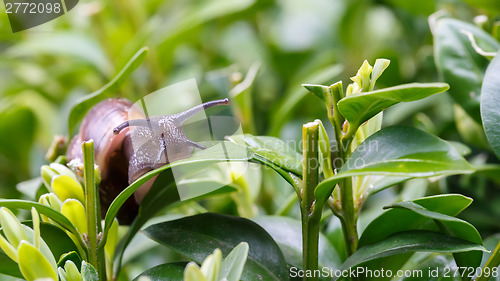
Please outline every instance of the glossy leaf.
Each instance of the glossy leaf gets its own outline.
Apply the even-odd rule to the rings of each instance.
[[[60,257],[57,263],[58,268],[59,267],[63,267],[66,263],[68,261],[70,261],[74,263],[75,264],[81,264],[82,262],[82,260],[78,253],[74,251],[73,251],[60,255],[55,255],[55,257]]]
[[[401,209],[389,209],[370,223],[365,229],[360,238],[359,243],[360,247],[382,240],[397,232],[422,229],[427,230],[439,230],[433,221],[410,211]],[[456,216],[472,203],[472,199],[459,194],[444,194],[446,195],[431,196],[410,201],[425,208],[430,211],[449,216]]]
[[[149,49],[147,47],[143,47],[138,51],[135,54],[112,80],[103,87],[80,100],[74,105],[70,112],[68,123],[68,131],[70,135],[76,126],[83,118],[89,109],[93,106],[106,98],[110,97],[114,95],[119,85],[121,85],[130,74],[141,65],[145,58]]]
[[[456,253],[472,251],[485,251],[484,247],[464,240],[439,233],[428,231],[408,231],[406,232],[399,232],[376,243],[361,247],[350,257],[345,261],[339,270],[345,270],[371,260],[409,252],[414,252],[418,251],[427,252],[452,253]]]
[[[434,94],[440,93],[445,91],[450,87],[444,83],[413,83],[386,88],[379,90],[367,92],[363,92],[359,94],[354,94],[344,98],[338,102],[338,108],[342,115],[352,124],[360,125],[387,108],[398,103],[419,100]]]
[[[282,140],[278,138],[265,136],[254,136],[247,134],[243,135],[235,135],[227,138],[231,141],[238,144],[246,145],[252,152],[274,164],[286,171],[292,172],[298,175],[302,175],[302,156],[297,151]]]
[[[302,259],[302,238],[301,221],[287,217],[269,216],[255,218],[254,221],[256,222],[270,234],[279,246],[285,257],[288,264],[299,268],[303,268]],[[326,267],[334,269],[338,269],[341,263],[339,255],[335,249],[324,235],[320,233],[318,251],[319,249],[319,268]]]
[[[500,57],[498,54],[491,62],[486,72],[482,86],[481,95],[481,114],[483,125],[488,141],[493,149],[498,158],[500,158],[500,111],[498,110],[500,105],[500,80],[498,77],[498,73],[500,73]]]
[[[407,270],[415,272],[419,272],[419,274],[411,274],[414,276],[405,277],[400,280],[409,281],[414,281],[426,280],[441,281],[445,280],[450,281],[462,281],[460,274],[456,274],[451,270],[449,274],[445,274],[445,268],[447,273],[452,267],[456,267],[452,257],[446,254],[426,253],[417,253],[409,259],[401,269],[402,270]],[[469,269],[466,274],[468,275],[471,271]]]
[[[432,27],[434,36],[434,50],[436,67],[443,78],[451,87],[449,92],[456,103],[460,105],[477,123],[481,123],[480,108],[480,99],[481,87],[484,72],[489,62],[489,60],[478,54],[474,49],[469,39],[463,32],[466,31],[471,33],[482,48],[487,51],[494,51],[500,49],[500,44],[491,36],[484,31],[474,25],[453,19],[443,18],[436,21]]]
[[[317,187],[315,191],[316,198],[319,200],[326,200],[333,190],[337,182],[342,178],[363,175],[391,176],[392,177],[428,177],[442,175],[469,173],[473,172],[472,168],[462,156],[447,142],[423,131],[411,127],[393,126],[381,130],[372,135],[357,147],[343,166],[338,174],[321,182]]]
[[[165,222],[153,225],[145,229],[144,233],[154,240],[200,263],[218,247],[225,256],[241,242],[247,242],[249,245],[249,253],[243,274],[241,280],[245,281],[250,280],[282,280],[288,276],[288,272],[285,260],[278,246],[267,232],[253,222],[242,218],[210,213],[206,213],[177,220]]]
[[[409,210],[435,222],[443,233],[455,237],[480,245],[482,245],[482,240],[478,231],[470,223],[454,217],[435,212],[430,211],[420,205],[409,201],[399,202],[388,207],[391,208],[401,208]],[[469,266],[476,267],[480,265],[482,256],[482,253],[478,251],[471,251],[473,252],[455,254],[455,259],[458,266]]]
[[[187,263],[178,263],[174,263],[162,264],[151,268],[142,273],[132,281],[139,281],[140,276],[145,276],[151,279],[151,281],[162,281],[166,280],[173,281],[184,281],[184,271]]]

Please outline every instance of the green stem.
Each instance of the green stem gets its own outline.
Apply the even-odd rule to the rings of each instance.
[[[88,254],[89,263],[98,271],[99,280],[105,280],[105,268],[103,252],[98,250],[99,246],[98,235],[100,231],[100,220],[99,199],[97,186],[95,183],[94,150],[94,145],[93,140],[82,143],[84,166],[85,196],[86,199],[85,204],[87,219],[88,232],[87,234],[88,240],[87,244],[89,256]]]
[[[343,215],[342,226],[347,253],[347,257],[351,256],[355,252],[357,248],[358,241],[357,226],[357,221],[356,214],[354,208],[352,182],[352,178],[346,178],[339,184],[342,204],[342,213]]]
[[[498,267],[500,264],[500,242],[499,242],[496,247],[494,251],[492,253],[490,257],[483,268],[483,274],[475,280],[478,281],[485,281],[490,280],[492,269]],[[490,274],[486,278],[485,270],[486,268],[490,268],[489,269]]]
[[[342,227],[348,256],[352,255],[356,251],[358,242],[357,225],[357,217],[354,207],[352,182],[352,178],[347,178],[340,181],[339,184],[341,203],[341,213],[334,212],[340,219],[342,223]],[[355,134],[359,127],[357,124],[349,124],[348,130],[344,135],[342,132],[342,127],[345,121],[345,119],[340,113],[337,106],[338,101],[342,98],[343,93],[341,81],[330,86],[331,98],[331,110],[334,116],[329,116],[330,121],[334,127],[338,150],[338,155],[341,159],[340,163],[346,163],[347,160],[351,152],[351,144],[354,138]],[[333,160],[336,164],[338,161]]]
[[[314,205],[315,201],[314,191],[319,182],[319,160],[318,158],[319,122],[312,122],[303,125],[303,186],[301,200],[300,204],[301,206],[303,249],[303,262],[304,270],[311,272],[318,269],[318,246],[320,222],[321,217],[316,214],[322,212],[312,212],[316,209]],[[306,280],[315,281],[318,277],[304,277]]]

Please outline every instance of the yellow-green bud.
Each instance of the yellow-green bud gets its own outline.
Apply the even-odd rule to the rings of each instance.
[[[208,281],[218,281],[219,279],[220,268],[222,260],[222,254],[220,249],[216,249],[213,254],[208,256],[203,262],[201,267],[201,271]]]
[[[19,267],[24,278],[28,281],[34,281],[41,278],[52,278],[53,280],[57,280],[57,270],[55,264],[51,264],[43,254],[37,249],[26,241],[22,240],[18,248],[18,261]]]
[[[355,82],[363,92],[366,92],[370,90],[371,81],[370,80],[371,73],[373,68],[372,67],[369,63],[365,60],[362,65],[358,71],[356,76],[355,77],[351,77],[351,80]]]
[[[186,267],[185,271],[184,272],[184,281],[207,281],[207,280],[196,263],[192,262],[190,262]]]
[[[78,281],[82,280],[81,275],[77,267],[72,261],[68,260],[65,264],[64,267],[66,275],[66,280],[69,281]]]
[[[17,218],[8,208],[2,207],[0,210],[0,224],[6,237],[8,241],[14,248],[18,248],[19,245],[22,240],[28,240],[25,234],[25,232],[21,224]]]
[[[84,207],[78,200],[74,199],[67,199],[63,204],[61,208],[61,213],[66,216],[77,229],[81,234],[88,233],[87,228],[86,212]]]
[[[64,175],[59,175],[54,177],[53,177],[51,185],[54,192],[61,201],[72,198],[72,199],[76,199],[82,203],[85,203],[85,198],[83,188],[77,180],[71,177]]]

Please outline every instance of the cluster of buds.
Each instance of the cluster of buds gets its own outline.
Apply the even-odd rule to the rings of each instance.
[[[64,165],[56,163],[42,166],[41,171],[42,179],[49,192],[40,196],[39,203],[50,207],[64,215],[75,227],[78,231],[82,239],[86,241],[88,231],[87,218],[85,206],[85,195],[84,188],[81,183],[83,174],[83,164],[79,163],[73,162],[70,169]],[[108,238],[104,247],[107,275],[112,276],[112,262],[114,253],[118,240],[118,222],[116,218],[108,232]],[[80,280],[75,278],[74,269],[71,265],[65,265],[65,268],[59,271],[62,280]],[[49,218],[42,215],[42,221],[58,226],[58,224]],[[97,166],[95,168],[96,182],[100,182],[100,172]],[[75,240],[71,233],[67,232],[70,237]]]
[[[0,210],[0,224],[4,235],[0,234],[0,247],[6,254],[10,258],[18,264],[21,273],[27,281],[44,280],[50,280],[57,281],[59,271],[59,277],[65,281],[78,281],[82,280],[80,272],[74,263],[70,261],[66,261],[65,269],[57,268],[56,260],[45,241],[41,238],[40,231],[40,217],[35,208],[31,209],[33,228],[27,226],[20,223],[19,219],[8,209],[3,206]]]
[[[362,92],[366,92],[373,91],[376,82],[381,75],[384,71],[389,65],[390,61],[386,59],[377,59],[373,67],[365,60],[362,65],[359,69],[356,76],[350,78],[354,83],[348,85],[346,92],[346,96],[349,96],[353,94],[357,94]]]
[[[85,198],[83,186],[81,185],[76,176],[69,168],[61,164],[51,163],[52,164],[42,166],[41,171],[42,178],[44,183],[50,192],[39,197],[39,203],[43,204],[50,207],[66,216],[83,237],[86,232],[87,234],[87,225],[86,214],[84,206],[85,202]],[[51,219],[44,216],[41,217],[43,221],[55,224]]]

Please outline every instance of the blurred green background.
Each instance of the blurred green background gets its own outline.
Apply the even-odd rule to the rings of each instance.
[[[15,186],[19,183],[38,176],[40,166],[46,162],[44,156],[55,134],[67,135],[67,119],[70,108],[82,97],[96,91],[112,79],[138,49],[147,45],[150,50],[145,62],[120,87],[116,95],[135,100],[162,87],[191,78],[196,78],[204,101],[228,96],[232,87],[260,64],[256,77],[249,90],[252,114],[244,116],[243,124],[246,133],[277,136],[287,140],[300,139],[301,124],[318,118],[325,119],[326,113],[321,102],[301,87],[302,83],[330,84],[342,79],[345,86],[366,58],[372,65],[377,57],[391,59],[391,65],[377,83],[379,88],[405,83],[442,81],[437,72],[433,55],[433,40],[427,17],[436,12],[466,21],[480,23],[479,15],[499,16],[494,10],[484,9],[486,1],[432,0],[217,0],[105,0],[95,1],[83,0],[66,15],[27,31],[12,33],[5,11],[2,6],[0,18],[0,197],[13,198],[23,196]],[[416,126],[446,139],[465,143],[473,150],[468,159],[475,164],[498,162],[480,135],[474,135],[478,125],[469,126],[470,118],[459,118],[461,113],[447,93],[416,102],[397,105],[385,112],[384,126],[401,123]],[[485,235],[500,231],[500,190],[496,181],[478,174],[426,181],[423,194],[456,192],[473,197],[476,201],[464,216]],[[281,207],[292,190],[286,186],[279,192],[269,187],[263,189],[256,203],[260,212],[272,213]],[[404,187],[398,187],[374,197],[395,196]],[[264,185],[271,185],[269,176],[264,174]]]

